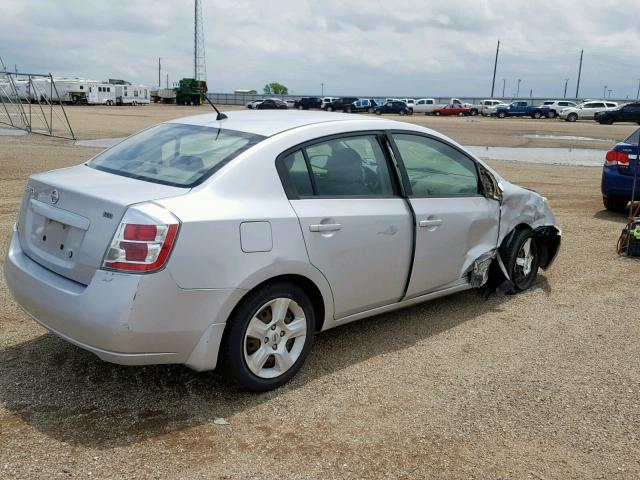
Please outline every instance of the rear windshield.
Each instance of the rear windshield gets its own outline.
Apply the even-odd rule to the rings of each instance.
[[[166,123],[150,128],[128,138],[94,158],[87,165],[93,168],[116,174],[152,182],[181,187],[192,187],[202,182],[235,157],[266,137],[248,133],[202,126]]]
[[[637,145],[639,143],[640,139],[640,129],[636,129],[633,133],[624,140],[624,144],[625,143],[633,145]]]

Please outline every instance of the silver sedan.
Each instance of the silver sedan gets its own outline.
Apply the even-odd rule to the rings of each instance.
[[[350,115],[309,112],[244,112],[229,112],[228,117],[219,121],[214,113],[165,122],[132,136],[81,165],[40,174],[29,178],[5,264],[5,279],[16,300],[33,319],[55,334],[105,360],[126,365],[181,363],[200,371],[219,368],[246,390],[263,391],[284,384],[302,367],[318,331],[471,288],[502,284],[515,293],[532,286],[539,268],[549,268],[560,246],[560,231],[544,197],[510,183],[455,142],[431,130],[405,123]]]

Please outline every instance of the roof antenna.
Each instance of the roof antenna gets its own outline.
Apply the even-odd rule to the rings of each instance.
[[[216,111],[217,115],[216,120],[223,120],[228,118],[226,114],[220,112],[216,106],[214,104],[208,97],[206,93],[205,92],[204,96],[207,101],[213,108]]]

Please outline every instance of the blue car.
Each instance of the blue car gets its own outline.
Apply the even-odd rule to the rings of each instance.
[[[615,145],[611,150],[607,152],[602,174],[601,190],[603,195],[603,202],[606,209],[615,212],[624,212],[632,196],[634,172],[640,173],[637,160],[638,150],[638,144],[640,136],[640,129],[638,129],[623,141]],[[640,196],[637,191],[640,190],[640,177],[636,189],[636,201]]]

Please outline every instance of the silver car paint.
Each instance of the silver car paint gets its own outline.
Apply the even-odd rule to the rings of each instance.
[[[410,254],[413,238],[413,224],[410,212],[404,200],[400,198],[354,199],[318,199],[291,200],[300,221],[310,261],[315,266],[323,273],[331,286],[334,300],[334,316],[338,318],[379,306],[399,301],[402,297],[410,265]],[[321,230],[326,226],[331,230]]]
[[[427,133],[456,145],[444,136],[415,125],[352,115],[309,112],[229,112],[229,120],[215,121],[215,115],[203,115],[175,121],[251,132],[271,136],[239,156],[206,181],[191,190],[177,189],[107,174],[109,187],[78,197],[79,203],[87,202],[86,217],[95,222],[105,205],[114,209],[114,230],[125,205],[152,199],[172,212],[182,223],[178,239],[165,270],[151,275],[131,275],[96,270],[85,286],[63,277],[73,277],[68,271],[56,270],[39,258],[33,261],[22,250],[18,236],[14,233],[5,264],[5,278],[18,303],[49,329],[106,360],[129,364],[182,362],[198,370],[215,368],[218,349],[228,316],[246,292],[262,282],[281,275],[301,275],[315,284],[323,297],[325,314],[323,329],[427,299],[469,288],[468,280],[459,278],[425,295],[397,303],[399,285],[389,283],[389,291],[383,289],[384,278],[367,299],[366,289],[343,291],[349,278],[331,281],[338,271],[326,267],[331,258],[321,251],[319,261],[313,262],[314,252],[308,252],[309,239],[330,240],[352,235],[338,253],[359,247],[356,232],[341,230],[330,236],[305,231],[295,211],[303,206],[287,199],[275,167],[275,158],[290,147],[319,137],[346,132],[392,129]],[[487,167],[504,187],[499,236],[491,243],[495,231],[484,210],[473,213],[478,243],[456,242],[460,252],[445,269],[461,276],[473,260],[495,247],[517,224],[555,225],[555,219],[539,194],[511,185]],[[392,273],[396,279],[408,268],[409,246],[402,221],[385,218],[375,235],[396,248],[379,253],[378,261],[394,266]],[[268,222],[272,231],[271,250],[243,252],[240,225],[244,222]],[[309,212],[309,223],[349,215],[350,206],[329,205],[334,212]],[[37,175],[36,182],[62,187],[61,200],[71,185],[66,185],[64,172]],[[99,178],[91,168],[82,166],[69,169],[80,192],[85,179]],[[102,257],[113,232],[104,229],[105,238],[92,240],[92,262]],[[428,266],[415,262],[414,275],[428,279]],[[364,270],[356,270],[361,281],[377,269],[367,264]],[[359,241],[365,245],[374,231],[368,224]],[[462,218],[449,222],[461,232]],[[63,205],[78,214],[82,206]],[[449,273],[433,283],[441,284],[454,273]],[[363,260],[373,260],[371,250],[363,255]],[[416,283],[415,295],[427,288]],[[434,202],[426,201],[428,207],[422,214],[427,215]],[[440,213],[449,215],[450,211],[439,206]],[[311,210],[328,208],[320,203]],[[86,281],[86,272],[78,277]]]
[[[417,231],[416,236],[416,250],[412,276],[407,293],[408,298],[427,293],[461,278],[468,270],[473,262],[483,254],[495,248],[498,237],[499,211],[500,205],[498,201],[479,196],[470,197],[418,198],[410,200],[416,214]]]

